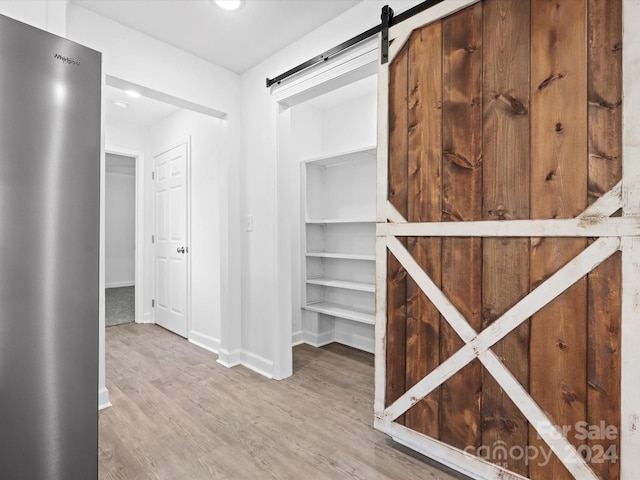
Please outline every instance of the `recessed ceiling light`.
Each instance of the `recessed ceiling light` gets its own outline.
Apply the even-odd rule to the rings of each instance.
[[[142,95],[138,92],[134,90],[129,89],[124,92],[128,95],[133,98],[137,98],[141,96]]]
[[[219,6],[221,8],[227,10],[236,10],[240,8],[242,4],[242,0],[214,0],[215,4]]]
[[[122,101],[113,101],[113,105],[119,108],[125,109],[128,108],[128,104],[126,102]]]

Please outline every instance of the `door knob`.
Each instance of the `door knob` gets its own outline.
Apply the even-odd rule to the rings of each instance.
[[[184,255],[185,251],[185,248],[183,247],[179,247],[181,248],[177,248],[177,252],[179,253],[183,253]]]

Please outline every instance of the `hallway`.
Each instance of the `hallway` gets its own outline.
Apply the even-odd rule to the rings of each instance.
[[[372,428],[373,374],[373,355],[335,344],[319,349],[304,345],[294,348],[294,376],[281,382],[269,380],[243,367],[228,369],[216,364],[216,355],[194,346],[158,326],[129,324],[107,329],[107,384],[114,407],[100,412],[100,479],[191,479],[331,479],[415,479],[446,480],[454,478],[434,468]]]

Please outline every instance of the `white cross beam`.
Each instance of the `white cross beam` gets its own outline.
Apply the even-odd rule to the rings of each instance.
[[[620,248],[621,239],[617,236],[606,236],[596,241],[539,286],[483,331],[478,334],[464,317],[417,263],[395,235],[420,236],[452,236],[452,229],[441,232],[436,228],[440,225],[457,225],[468,228],[491,224],[489,229],[482,228],[482,233],[474,236],[503,236],[504,229],[495,234],[495,224],[512,224],[520,222],[462,222],[421,224],[430,227],[425,231],[408,228],[417,225],[407,223],[399,212],[389,202],[387,211],[389,219],[395,223],[378,226],[391,228],[379,230],[379,236],[384,237],[386,246],[465,343],[463,347],[410,389],[383,411],[381,420],[389,424],[456,373],[474,359],[478,358],[532,425],[553,425],[550,419],[490,348],[522,323],[595,268]],[[541,429],[538,433],[567,468],[576,478],[597,479],[596,475],[564,435],[556,429]],[[614,219],[606,218],[620,208],[622,184],[618,184],[576,218],[568,220],[575,225],[597,225]],[[524,221],[507,236],[546,236],[540,233],[550,233],[555,236],[553,228],[569,222],[561,220]],[[526,224],[545,222],[545,228],[532,231]],[[456,231],[462,236],[471,236],[463,227]],[[634,225],[632,221],[624,225]],[[639,227],[636,220],[634,228]],[[490,231],[495,235],[486,235]]]

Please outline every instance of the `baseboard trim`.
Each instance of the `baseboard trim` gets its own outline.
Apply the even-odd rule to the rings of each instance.
[[[152,319],[152,316],[150,312],[148,313],[144,313],[142,317],[142,320],[138,321],[138,319],[136,319],[136,323],[145,324],[150,323],[154,323]]]
[[[98,410],[102,410],[108,408],[112,406],[109,399],[109,392],[107,388],[103,387],[98,390]]]
[[[304,333],[302,330],[295,332],[292,335],[292,346],[296,346],[301,344],[304,343]]]
[[[231,368],[238,365],[242,364],[242,352],[240,349],[230,352],[225,349],[221,348],[218,353],[218,358],[217,362],[227,368]]]
[[[251,352],[243,351],[241,353],[241,365],[267,378],[272,379],[273,377],[272,373],[273,371],[273,362],[258,355]]]
[[[105,288],[116,288],[127,287],[131,287],[135,286],[135,281],[132,280],[130,281],[115,282],[105,283]]]
[[[335,342],[361,350],[371,353],[375,352],[375,342],[373,338],[366,336],[351,334],[343,334],[339,331],[331,331],[320,334],[307,331],[302,332],[302,339],[299,340],[298,333],[294,334],[294,340],[293,347],[303,343],[318,348],[325,346],[331,343]]]
[[[359,335],[350,334],[346,335],[340,335],[340,332],[336,332],[335,339],[334,341],[341,344],[365,351],[369,353],[374,353],[375,349],[375,340],[372,338]]]
[[[219,353],[218,363],[228,368],[231,368],[240,365],[253,371],[267,378],[272,379],[273,362],[256,354],[242,350],[236,350],[231,352],[221,349]]]
[[[305,343],[318,348],[329,344],[335,341],[335,335],[334,331],[330,331],[319,334],[317,333],[305,331],[303,333],[304,343]]]
[[[204,349],[214,353],[218,354],[220,349],[220,340],[204,334],[195,331],[191,331],[189,334],[188,341],[193,344]]]
[[[305,331],[295,332],[292,336],[292,346],[304,343],[317,348],[336,342],[372,353],[374,352],[374,340],[368,337],[357,335],[349,335],[341,336],[332,330],[321,334]],[[224,349],[220,349],[218,340],[218,358],[217,363],[229,368],[241,365],[269,379],[273,379],[273,361],[267,359],[251,352],[240,349],[230,352]],[[191,343],[199,344],[199,341],[194,341],[190,338]]]

